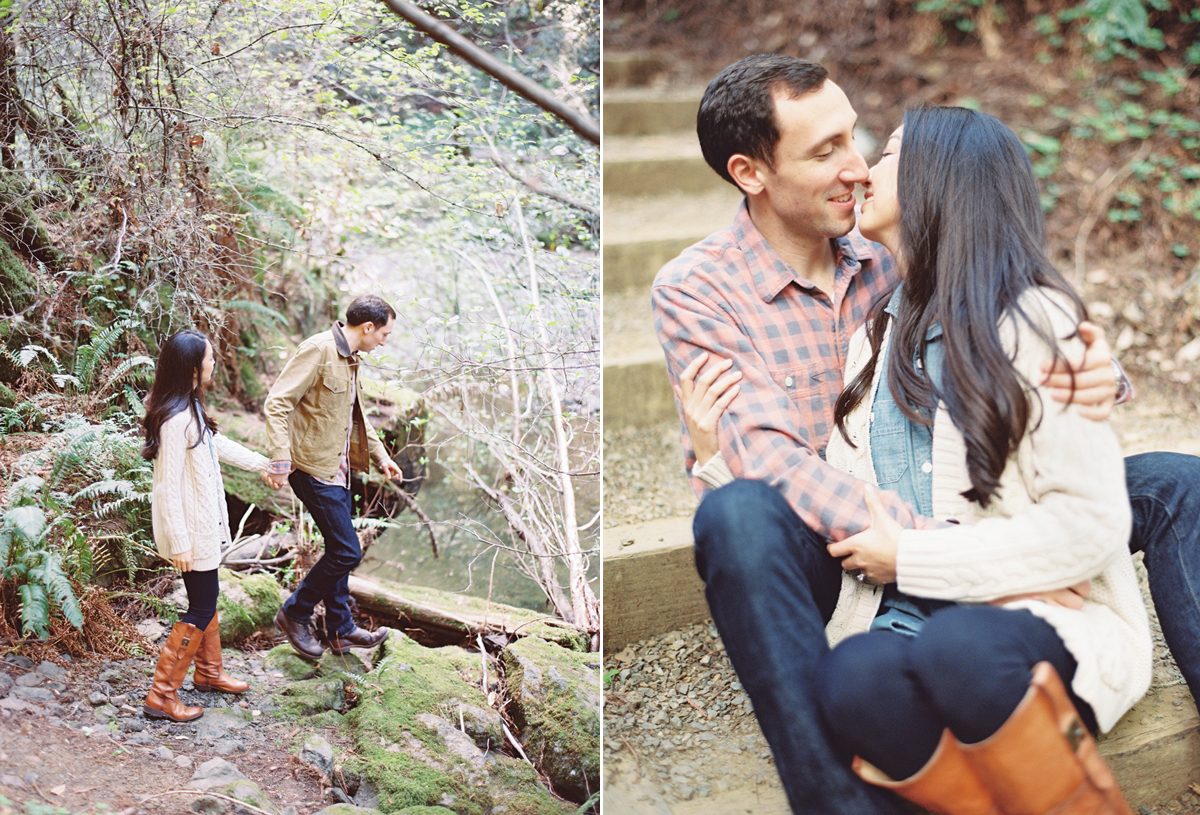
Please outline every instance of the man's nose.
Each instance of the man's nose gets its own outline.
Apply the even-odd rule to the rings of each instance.
[[[841,180],[846,183],[853,183],[864,184],[868,182],[869,178],[869,168],[862,154],[858,151],[857,147],[852,147],[848,157],[847,165],[843,169],[840,175]]]

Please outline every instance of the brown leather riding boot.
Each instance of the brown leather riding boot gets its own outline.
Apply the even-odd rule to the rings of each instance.
[[[176,694],[183,682],[189,666],[201,643],[203,633],[191,624],[178,622],[173,627],[160,655],[150,690],[144,702],[143,712],[149,718],[168,718],[178,722],[194,720],[203,714],[202,708],[183,705]]]
[[[928,810],[941,815],[1001,815],[990,792],[982,783],[966,759],[961,746],[949,730],[945,730],[934,753],[924,767],[908,779],[897,782],[860,757],[856,757],[852,765],[853,771],[869,783],[888,789]]]
[[[1034,668],[1030,688],[1015,711],[999,730],[983,742],[962,747],[967,760],[991,791],[1002,813],[1015,815],[1133,815],[1114,778],[1099,752],[1094,739],[1083,724],[1053,666],[1048,662],[1040,662]]]
[[[223,665],[218,615],[214,614],[212,619],[204,631],[200,646],[194,657],[195,667],[193,678],[194,687],[199,691],[214,691],[235,694],[244,693],[249,687],[249,683],[241,680],[234,679],[223,671]]]

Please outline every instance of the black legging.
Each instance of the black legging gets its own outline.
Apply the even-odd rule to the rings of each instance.
[[[203,571],[190,571],[182,573],[188,599],[188,612],[180,618],[180,622],[190,623],[201,630],[205,630],[217,612],[217,601],[219,590],[218,569]]]
[[[858,755],[897,780],[907,779],[919,771],[933,754],[946,728],[963,744],[975,744],[993,735],[1008,719],[1029,689],[1032,667],[1040,661],[1050,661],[1062,680],[1085,725],[1094,733],[1097,725],[1090,707],[1069,690],[1077,665],[1051,625],[1029,612],[982,605],[952,606],[934,613],[916,638],[887,631],[874,631],[845,639],[822,660],[817,681],[822,718],[844,759]]]

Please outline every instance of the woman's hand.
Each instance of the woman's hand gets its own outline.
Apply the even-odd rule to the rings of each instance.
[[[738,382],[743,375],[739,372],[727,372],[732,365],[732,360],[719,358],[697,377],[698,373],[710,356],[708,352],[704,352],[691,362],[680,375],[678,385],[674,386],[675,395],[683,406],[685,421],[696,459],[697,465],[703,465],[720,451],[717,429],[721,415],[740,389]]]
[[[185,552],[177,554],[172,558],[172,564],[181,572],[188,572],[192,570],[193,564],[193,554],[191,549]]]
[[[1079,325],[1079,335],[1087,346],[1084,358],[1076,364],[1070,360],[1057,360],[1053,368],[1043,367],[1045,377],[1043,384],[1051,389],[1051,395],[1054,400],[1066,404],[1074,403],[1083,417],[1096,421],[1103,421],[1109,418],[1120,386],[1112,358],[1111,350],[1101,330],[1095,324],[1085,321]],[[1072,391],[1072,370],[1074,386]]]
[[[866,505],[870,513],[871,523],[866,529],[841,541],[828,544],[827,550],[831,556],[842,559],[841,567],[845,570],[860,570],[868,577],[881,584],[896,582],[896,567],[899,535],[904,527],[889,515],[882,502],[877,488],[868,485],[865,489]]]

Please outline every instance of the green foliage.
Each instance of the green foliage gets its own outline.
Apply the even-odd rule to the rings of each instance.
[[[923,13],[936,13],[943,20],[953,23],[958,30],[967,33],[975,31],[976,25],[974,18],[976,11],[984,5],[985,0],[918,0],[915,6],[916,10]]]
[[[41,507],[23,504],[9,508],[0,519],[0,575],[15,586],[21,602],[21,622],[24,635],[45,638],[49,633],[52,609],[58,608],[69,622],[77,628],[83,628],[83,617],[71,582],[63,568],[61,553],[50,547],[48,534],[51,528]]]
[[[1107,60],[1115,56],[1133,57],[1137,52],[1129,47],[1162,51],[1165,45],[1162,31],[1152,25],[1147,5],[1158,11],[1169,11],[1170,5],[1169,0],[1086,0],[1079,5],[1060,13],[1060,19],[1065,22],[1081,21],[1082,32],[1100,60]]]

